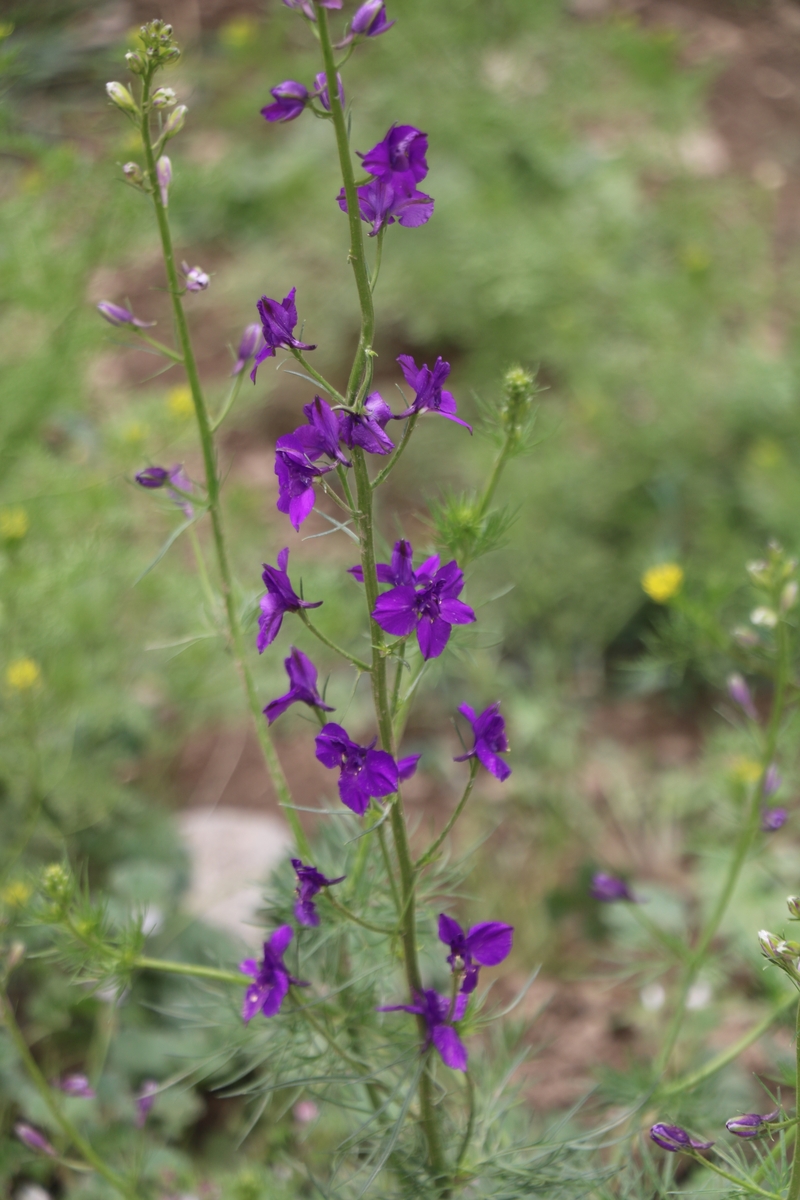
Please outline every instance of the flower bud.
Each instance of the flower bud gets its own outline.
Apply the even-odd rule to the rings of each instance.
[[[173,137],[183,129],[188,108],[184,105],[178,105],[170,115],[165,123],[162,136],[165,141]]]
[[[131,161],[123,165],[122,169],[125,176],[128,181],[136,186],[142,186],[144,180],[144,176],[141,167],[136,163]]]
[[[53,1085],[67,1095],[79,1098],[95,1098],[96,1094],[89,1081],[88,1077],[82,1073],[72,1073],[63,1077]]]
[[[793,608],[797,600],[798,592],[798,585],[797,581],[791,580],[785,586],[781,594],[780,603],[780,608],[782,612],[786,612]]]
[[[517,431],[521,429],[529,417],[536,392],[535,377],[532,373],[519,366],[514,366],[506,372],[503,382],[505,399],[501,407],[501,422],[506,429]]]
[[[764,777],[763,790],[763,795],[766,799],[777,792],[781,786],[782,780],[774,763],[768,767]]]
[[[757,934],[762,953],[768,960],[783,968],[794,965],[791,960],[791,948],[793,944],[788,942],[767,930],[762,930]]]
[[[156,167],[156,174],[162,205],[165,209],[168,205],[169,193],[169,188],[172,178],[171,160],[167,156],[163,155],[157,160]]]
[[[787,898],[787,906],[791,920],[800,920],[800,897],[796,896],[791,896]]]
[[[786,808],[782,807],[778,807],[770,808],[768,807],[763,809],[761,817],[761,828],[763,832],[775,832],[784,826],[788,818],[788,812]]]
[[[738,673],[732,673],[727,679],[727,689],[730,697],[746,714],[751,720],[757,720],[757,713],[753,703],[750,691],[742,675]]]
[[[589,894],[596,900],[607,903],[615,902],[620,900],[635,902],[635,898],[624,880],[605,872],[597,872],[593,875]]]
[[[744,648],[749,649],[759,645],[759,637],[757,633],[747,627],[740,626],[733,629],[732,636],[737,643]]]
[[[778,619],[778,614],[772,609],[765,606],[759,606],[750,613],[750,620],[753,625],[769,628],[773,628],[777,625]]]
[[[121,83],[112,81],[106,84],[106,92],[111,102],[121,110],[131,115],[138,115],[138,108],[130,91]]]
[[[61,864],[53,863],[45,868],[42,875],[42,889],[48,898],[58,901],[63,901],[69,898],[71,891],[71,879],[69,873]]]
[[[45,1154],[50,1157],[57,1157],[57,1152],[40,1131],[24,1122],[17,1122],[14,1126],[14,1131],[19,1140],[30,1148]]]
[[[139,53],[135,51],[131,51],[125,54],[126,64],[131,73],[138,75],[144,74],[145,69],[145,65],[144,61]]]
[[[144,488],[155,489],[163,487],[167,482],[169,478],[169,471],[163,467],[157,466],[151,466],[136,474],[135,478],[137,483]]]
[[[190,292],[197,292],[205,290],[209,285],[210,280],[208,274],[203,271],[199,266],[191,267],[186,262],[182,262],[181,269],[184,275],[186,282],[186,289]]]
[[[658,1122],[650,1128],[650,1138],[662,1148],[671,1152],[679,1152],[694,1149],[699,1150],[709,1149],[714,1143],[710,1141],[706,1142],[692,1139],[686,1130],[681,1127]]]
[[[145,322],[137,319],[127,308],[106,301],[98,303],[97,307],[102,316],[113,325],[118,327],[129,325],[138,328],[147,328],[157,324],[153,322]]]
[[[737,1137],[750,1138],[760,1136],[769,1132],[764,1126],[773,1121],[779,1116],[779,1109],[764,1115],[754,1113],[744,1114],[726,1121],[726,1129]]]
[[[158,109],[170,107],[176,103],[176,93],[171,87],[159,87],[153,94],[151,98],[151,104],[153,108]]]
[[[247,363],[254,355],[262,337],[262,329],[260,324],[251,324],[246,327],[241,338],[237,353],[237,359],[231,372],[232,376],[240,373],[245,367]]]

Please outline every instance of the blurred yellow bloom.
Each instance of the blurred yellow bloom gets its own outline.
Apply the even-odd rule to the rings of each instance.
[[[189,387],[185,385],[179,385],[171,389],[167,395],[167,406],[171,414],[178,417],[188,417],[192,415],[194,411],[194,406],[191,392]]]
[[[26,657],[12,661],[6,669],[6,683],[12,690],[23,691],[33,688],[39,681],[41,672],[37,663],[31,659]]]
[[[662,563],[648,569],[642,576],[641,585],[646,594],[657,603],[663,604],[677,594],[681,587],[684,579],[684,570],[676,563]]]
[[[733,762],[731,766],[731,773],[734,779],[739,782],[745,784],[752,784],[758,781],[762,773],[762,766],[758,761],[744,757],[737,757]]]
[[[0,537],[8,541],[20,540],[25,537],[30,525],[29,517],[25,509],[20,505],[0,510]]]
[[[138,443],[144,440],[147,436],[149,432],[149,427],[144,422],[138,421],[134,421],[126,425],[122,432],[122,438],[127,443]]]
[[[0,901],[9,907],[19,907],[25,904],[32,894],[32,888],[24,882],[20,880],[10,883],[0,891]]]
[[[231,50],[241,49],[254,39],[258,29],[258,22],[251,16],[243,14],[231,19],[222,26],[219,32],[219,39],[223,46]]]

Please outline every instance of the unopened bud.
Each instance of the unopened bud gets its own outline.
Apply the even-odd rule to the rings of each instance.
[[[134,74],[139,75],[143,74],[145,70],[145,65],[144,61],[139,53],[135,51],[131,51],[125,54],[125,60],[129,70]]]
[[[759,606],[750,613],[750,620],[753,625],[769,628],[773,628],[777,625],[778,619],[778,614],[772,609],[765,606]]]
[[[503,425],[513,430],[519,430],[529,415],[535,392],[535,378],[532,373],[519,366],[514,366],[506,372],[503,382],[505,401],[501,409]]]
[[[728,694],[735,703],[740,706],[750,719],[757,720],[757,713],[753,703],[750,691],[742,675],[738,673],[733,673],[728,677],[727,684]]]
[[[757,934],[761,950],[763,955],[771,961],[779,965],[783,965],[783,960],[779,953],[779,948],[783,941],[776,935],[766,930],[762,930]]]
[[[786,612],[793,608],[797,600],[798,592],[798,582],[793,580],[786,584],[781,594],[780,603],[780,608],[782,612]]]
[[[160,193],[161,203],[165,209],[168,205],[169,188],[172,178],[171,160],[166,156],[161,156],[156,163],[156,175]]]
[[[61,864],[53,863],[44,869],[42,877],[42,888],[46,895],[53,900],[62,901],[69,897],[71,890],[71,882],[69,874]]]
[[[106,84],[106,91],[109,98],[112,103],[123,111],[134,116],[138,114],[138,109],[133,97],[129,90],[120,83],[112,81]]]
[[[144,177],[141,167],[136,163],[131,161],[123,165],[122,170],[127,180],[134,185],[139,186],[143,184]]]
[[[153,108],[160,109],[173,106],[176,102],[176,93],[172,88],[166,87],[159,87],[153,94],[151,98],[151,104]]]
[[[183,129],[188,108],[184,105],[178,105],[170,115],[165,123],[162,136],[165,141],[173,137]]]
[[[190,292],[197,292],[205,290],[209,285],[210,280],[209,275],[198,266],[190,267],[185,261],[180,265],[186,281],[186,289]]]

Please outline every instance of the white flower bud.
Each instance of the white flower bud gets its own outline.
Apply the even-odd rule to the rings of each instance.
[[[138,114],[138,108],[130,91],[119,82],[112,81],[106,84],[106,91],[109,98],[112,103],[123,111],[133,115]]]
[[[750,620],[753,625],[769,628],[773,628],[777,625],[778,617],[777,613],[773,610],[764,606],[759,606],[750,615]]]
[[[151,104],[153,108],[158,109],[170,107],[176,103],[176,93],[172,88],[166,87],[159,87],[153,94],[151,98]]]
[[[164,141],[170,139],[182,130],[188,110],[186,105],[178,105],[172,112],[164,125],[163,136]]]

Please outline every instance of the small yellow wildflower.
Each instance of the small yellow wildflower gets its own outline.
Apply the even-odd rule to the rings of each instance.
[[[246,14],[242,14],[231,19],[222,26],[219,32],[219,40],[226,49],[235,50],[241,49],[253,41],[258,31],[258,23],[254,18]]]
[[[12,661],[7,668],[5,677],[7,685],[14,691],[25,691],[34,687],[39,681],[41,672],[37,663],[30,658],[25,657]]]
[[[642,576],[641,585],[646,594],[657,603],[664,604],[678,593],[684,580],[684,570],[676,563],[662,563],[648,569]]]
[[[736,781],[746,785],[754,784],[758,781],[762,773],[762,766],[758,761],[744,757],[737,757],[733,762],[731,766],[731,774]]]
[[[17,880],[7,885],[0,893],[0,902],[11,908],[15,908],[20,907],[25,904],[32,894],[32,888],[26,883],[21,880]]]
[[[183,418],[191,416],[194,411],[194,406],[191,392],[188,386],[184,385],[179,385],[171,389],[167,395],[167,407],[172,415]]]
[[[29,517],[25,509],[20,506],[15,506],[0,510],[0,537],[9,541],[20,540],[25,537],[30,525]]]
[[[141,443],[149,434],[149,428],[146,423],[137,420],[131,422],[125,426],[122,432],[122,437],[125,442],[131,444]]]

